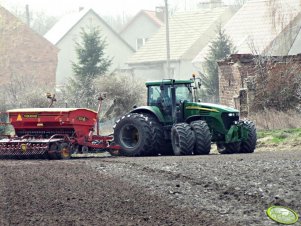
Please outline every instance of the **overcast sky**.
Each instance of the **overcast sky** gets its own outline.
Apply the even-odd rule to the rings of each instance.
[[[0,4],[7,8],[17,8],[23,9],[27,3],[31,10],[45,11],[47,14],[55,16],[60,16],[68,12],[78,10],[79,6],[89,7],[93,8],[99,13],[103,15],[132,15],[136,14],[139,10],[143,9],[154,10],[156,6],[160,6],[164,5],[164,0],[0,0]],[[189,10],[195,8],[196,3],[203,0],[168,0],[170,7]]]

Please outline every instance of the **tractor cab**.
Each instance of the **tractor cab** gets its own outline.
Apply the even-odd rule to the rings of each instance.
[[[147,106],[155,106],[159,108],[165,115],[174,118],[179,116],[173,115],[173,112],[178,112],[184,102],[193,102],[193,89],[192,85],[193,81],[191,80],[177,80],[170,79],[166,80],[147,82],[146,85],[148,90],[147,101]]]

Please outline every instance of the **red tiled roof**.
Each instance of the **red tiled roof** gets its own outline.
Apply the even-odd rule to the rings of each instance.
[[[146,10],[142,10],[134,16],[123,28],[119,33],[121,34],[125,31],[126,31],[129,26],[139,17],[139,15],[143,14],[145,15],[159,27],[160,27],[164,24],[163,21],[162,21],[156,16],[156,12],[154,11]]]
[[[143,10],[141,11],[144,13],[156,23],[157,23],[157,25],[161,26],[163,25],[163,21],[162,21],[156,16],[156,12],[155,11]]]

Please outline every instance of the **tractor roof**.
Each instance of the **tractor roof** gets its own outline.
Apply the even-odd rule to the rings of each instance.
[[[158,86],[162,84],[165,85],[169,85],[173,84],[174,81],[174,84],[190,84],[194,82],[193,80],[177,80],[169,79],[165,79],[163,80],[152,81],[148,81],[144,84],[146,84],[146,86],[154,86],[158,85]]]

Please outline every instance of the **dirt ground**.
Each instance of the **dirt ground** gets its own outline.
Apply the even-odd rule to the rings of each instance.
[[[74,159],[67,161],[29,160],[0,160],[0,225],[140,225],[272,225],[278,225],[266,216],[265,211],[270,205],[283,205],[293,209],[301,215],[301,151],[259,152],[253,154],[219,155],[175,157],[150,157],[130,158],[118,157]]]

